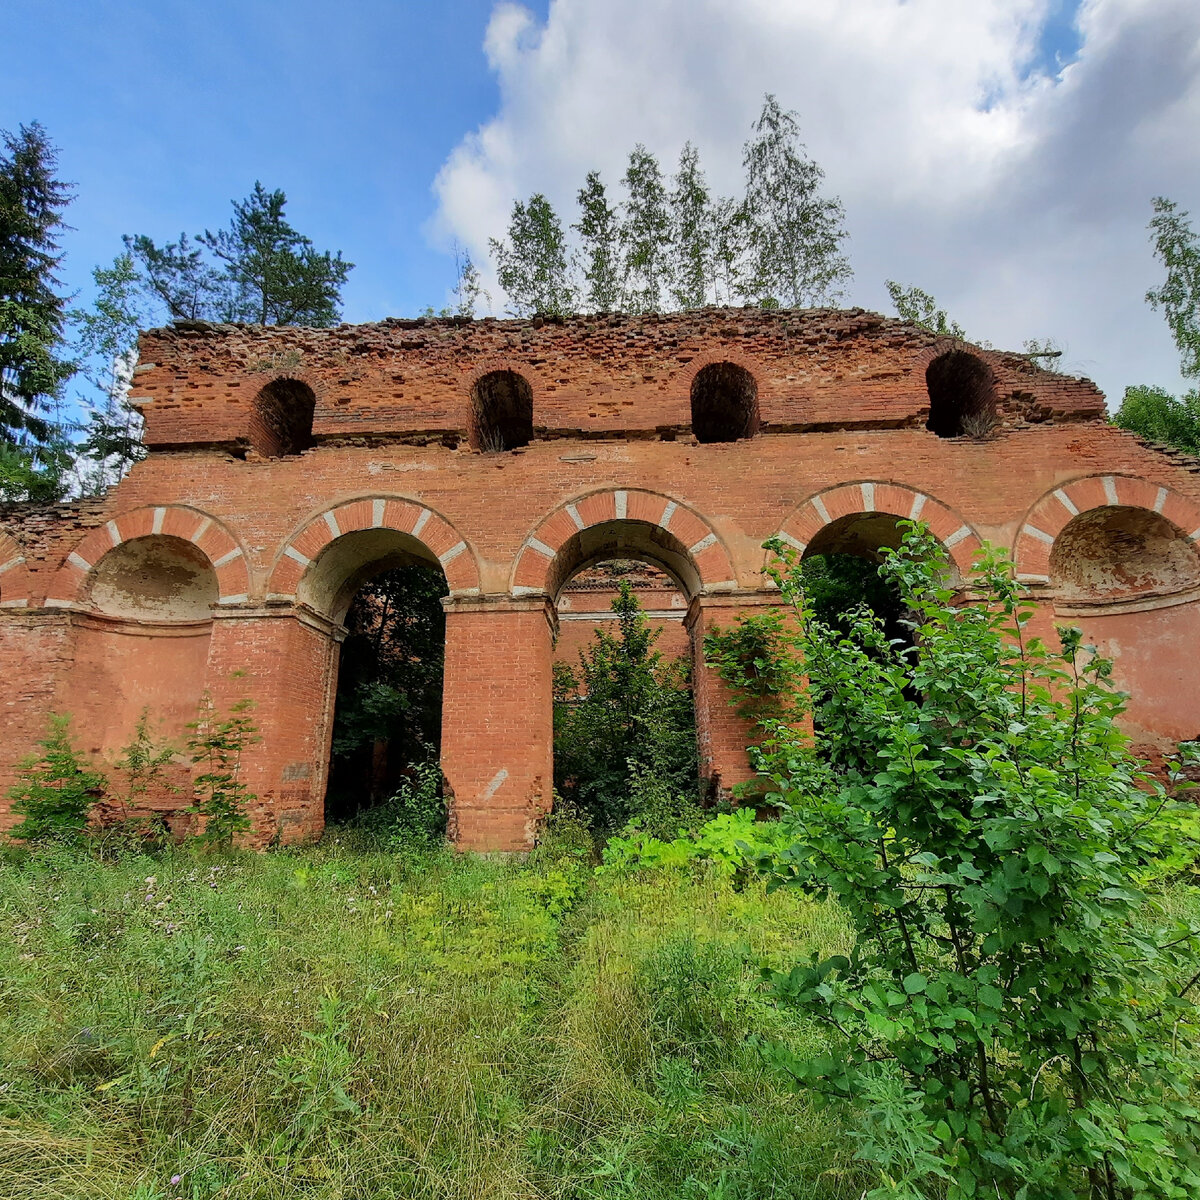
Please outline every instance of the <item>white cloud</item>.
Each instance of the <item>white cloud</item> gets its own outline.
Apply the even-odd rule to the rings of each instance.
[[[484,264],[488,237],[503,233],[513,199],[543,190],[567,221],[574,217],[574,194],[589,169],[599,169],[614,188],[632,144],[643,141],[669,168],[685,139],[696,142],[712,185],[729,193],[741,186],[740,148],[767,90],[799,113],[807,146],[846,205],[855,278],[847,300],[886,311],[885,277],[924,286],[975,336],[1015,348],[1027,337],[1053,335],[1066,345],[1068,368],[1092,375],[1115,401],[1126,383],[1151,381],[1178,388],[1177,358],[1163,322],[1142,300],[1159,275],[1146,235],[1151,195],[1167,194],[1200,217],[1200,11],[1194,0],[1085,0],[1076,15],[1082,40],[1077,58],[1054,79],[1039,69],[1041,35],[1053,0],[738,0],[552,0],[546,24],[507,0],[494,9],[484,46],[501,91],[497,114],[457,146],[437,178],[437,237],[456,237]]]

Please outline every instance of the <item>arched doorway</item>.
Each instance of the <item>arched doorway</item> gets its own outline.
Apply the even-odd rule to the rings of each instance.
[[[349,532],[333,540],[313,562],[297,589],[297,600],[328,619],[340,647],[333,675],[335,681],[323,813],[327,824],[346,822],[384,803],[424,770],[437,762],[440,754],[445,618],[441,600],[449,591],[440,562],[417,537],[393,529],[375,528]]]
[[[622,555],[584,561],[560,588],[555,605],[558,625],[554,663],[554,775],[557,794],[597,833],[608,834],[633,819],[651,831],[668,836],[698,808],[701,792],[693,693],[692,643],[685,621],[689,601],[679,581],[651,558],[639,556],[637,531],[611,531],[627,540]]]

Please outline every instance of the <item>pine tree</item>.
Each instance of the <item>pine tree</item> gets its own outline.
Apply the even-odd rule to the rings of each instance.
[[[498,281],[508,297],[511,315],[524,318],[535,314],[566,315],[573,311],[574,291],[569,277],[566,242],[561,223],[551,204],[543,194],[535,192],[526,203],[514,202],[506,241],[490,239],[489,244],[496,261]]]
[[[606,190],[598,172],[588,172],[584,187],[576,194],[580,210],[580,221],[571,227],[578,232],[582,243],[579,257],[586,286],[584,305],[589,310],[603,312],[618,309],[621,301],[621,280],[618,211],[608,203]]]
[[[207,231],[196,239],[222,263],[232,290],[235,319],[262,325],[301,325],[327,328],[339,319],[340,290],[354,264],[343,261],[340,252],[317,251],[312,241],[294,229],[285,219],[286,196],[282,190],[268,191],[256,180],[253,193],[243,202],[233,204],[234,215],[228,230]]]
[[[627,193],[620,230],[623,266],[624,307],[631,312],[658,312],[663,310],[664,293],[670,294],[672,283],[670,256],[671,219],[662,174],[656,158],[640,142],[631,153],[623,180]]]
[[[702,307],[708,299],[713,272],[715,217],[704,175],[700,167],[698,152],[690,141],[684,144],[670,197],[672,275],[671,298],[680,309]]]
[[[841,297],[841,286],[852,274],[841,247],[846,236],[841,201],[820,195],[825,172],[808,156],[799,136],[797,114],[783,111],[775,97],[767,93],[762,111],[742,152],[747,184],[742,213],[746,229],[748,259],[741,292],[746,299],[765,305],[799,306],[832,303]]]
[[[4,154],[0,156],[0,442],[30,444],[52,438],[51,424],[42,415],[50,410],[75,367],[62,353],[67,301],[55,291],[59,281],[55,273],[62,260],[57,237],[66,227],[61,216],[71,197],[69,186],[56,177],[57,153],[41,125],[20,126],[16,135],[3,131]]]
[[[125,247],[139,266],[143,290],[163,306],[172,319],[324,327],[335,324],[340,317],[340,293],[354,264],[342,260],[341,252],[318,251],[312,241],[292,227],[285,218],[286,195],[281,189],[269,193],[258,181],[247,200],[233,203],[234,214],[228,229],[204,232],[192,240],[182,233],[179,240],[159,246],[147,235],[125,236]]]

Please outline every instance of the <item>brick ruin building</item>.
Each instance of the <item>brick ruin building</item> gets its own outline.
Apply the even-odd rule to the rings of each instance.
[[[645,561],[666,573],[676,641],[698,653],[706,629],[778,598],[764,578],[764,540],[777,533],[807,553],[872,553],[897,541],[897,519],[922,518],[965,573],[982,539],[1007,547],[1038,605],[1041,631],[1068,620],[1115,660],[1116,682],[1132,694],[1126,728],[1150,752],[1200,733],[1200,697],[1189,658],[1200,646],[1200,484],[1195,465],[1105,423],[1103,397],[1091,382],[1041,371],[1025,356],[978,349],[865,311],[710,310],[663,316],[602,315],[513,321],[399,320],[322,330],[181,324],[142,336],[133,394],[145,417],[146,458],[104,498],[46,509],[20,505],[0,510],[0,667],[4,680],[0,796],[54,712],[70,712],[79,746],[103,758],[124,744],[143,707],[179,742],[206,688],[221,707],[251,696],[262,738],[245,761],[257,841],[296,841],[321,832],[342,618],[357,588],[377,571],[415,560],[441,569],[447,582],[442,757],[458,844],[477,849],[525,848],[552,795],[551,671],[555,634],[586,608],[586,585],[563,591],[580,572],[614,556]],[[695,664],[694,687],[702,772],[726,785],[746,776],[745,737],[713,673]]]

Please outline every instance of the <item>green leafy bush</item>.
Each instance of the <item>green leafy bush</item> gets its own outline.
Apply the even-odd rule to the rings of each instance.
[[[104,773],[90,768],[74,746],[70,734],[70,716],[63,714],[50,714],[47,735],[39,742],[40,753],[29,757],[20,765],[18,782],[8,792],[13,812],[25,818],[9,832],[11,837],[31,843],[49,841],[79,844],[85,843],[90,810],[103,794],[106,784]]]
[[[366,835],[380,849],[395,852],[410,850],[425,851],[438,845],[446,838],[447,808],[444,792],[444,779],[437,756],[432,747],[424,746],[425,758],[410,769],[410,774],[383,804],[363,810],[351,824],[351,828]]]
[[[756,760],[784,814],[789,846],[761,858],[773,884],[836,900],[856,931],[851,951],[766,973],[778,997],[826,1026],[833,1042],[825,1055],[798,1054],[785,1043],[763,1041],[769,1059],[826,1100],[852,1100],[860,1114],[859,1154],[880,1172],[872,1197],[1130,1198],[1195,1196],[1200,1190],[1200,1117],[1194,1100],[1198,927],[1169,917],[1134,881],[1155,863],[1180,851],[1180,808],[1129,754],[1115,723],[1123,703],[1108,681],[1109,664],[1084,650],[1077,630],[1061,630],[1061,653],[1027,636],[1032,613],[1001,554],[987,552],[972,577],[970,603],[957,603],[944,553],[925,530],[912,526],[884,566],[913,616],[913,645],[887,639],[880,621],[864,608],[850,614],[845,636],[820,623],[804,605],[794,553],[776,542],[778,586],[799,617],[791,650],[811,675],[816,743],[792,724],[768,719]]]

